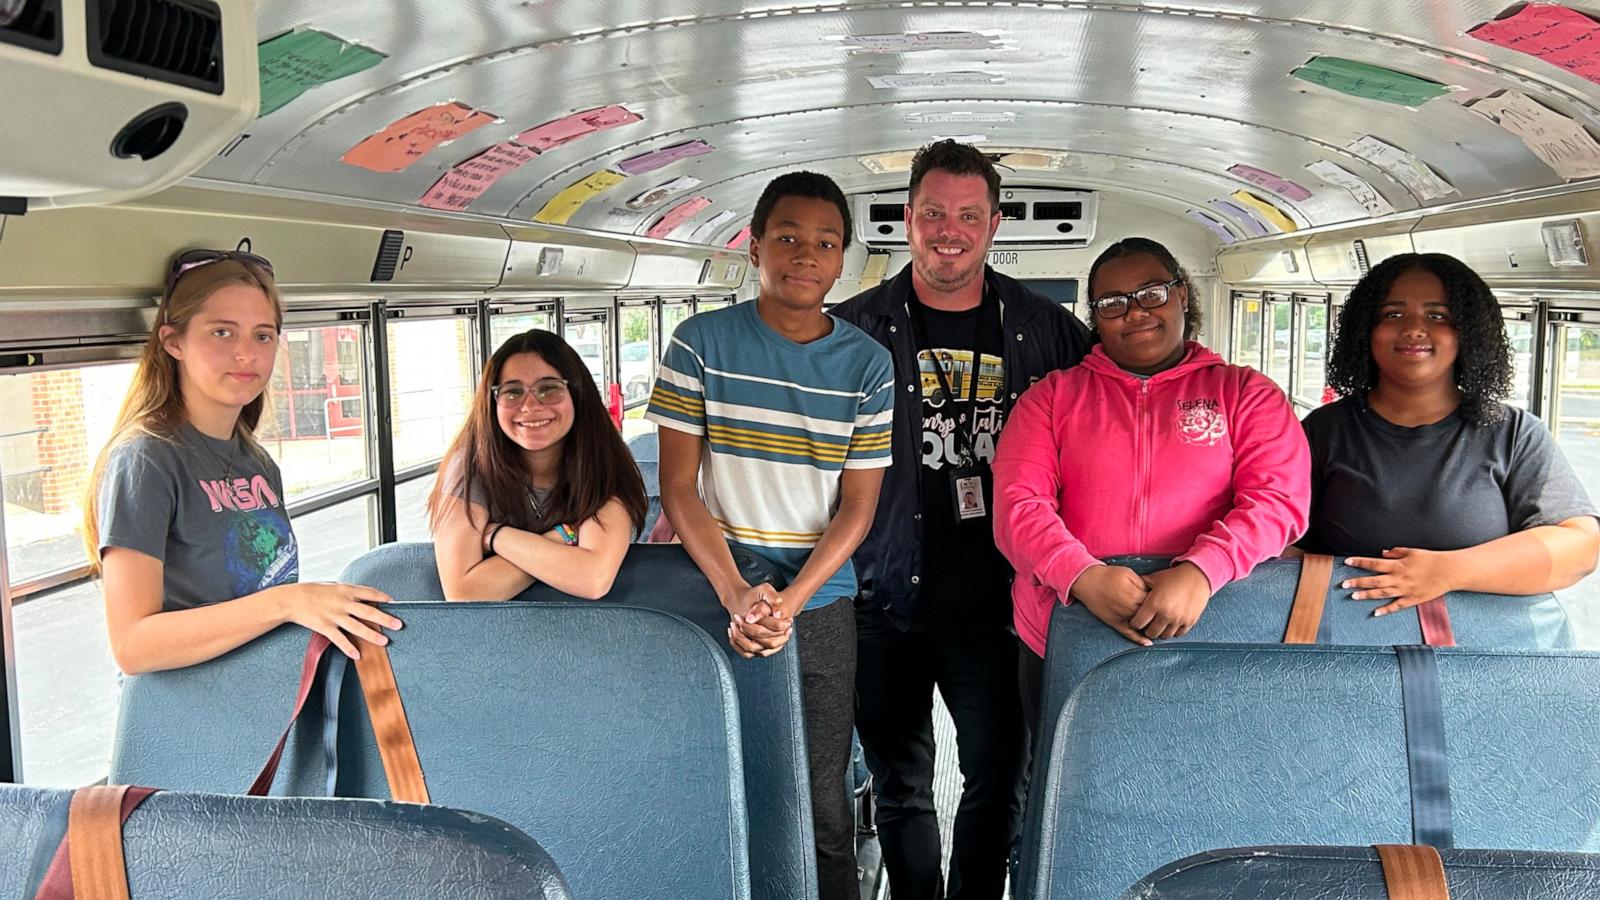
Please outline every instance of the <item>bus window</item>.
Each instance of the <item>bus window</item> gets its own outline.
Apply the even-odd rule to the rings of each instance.
[[[490,320],[491,347],[487,348],[486,355],[491,355],[504,341],[510,337],[532,329],[554,330],[554,311],[543,311],[527,313],[511,313],[492,316]]]
[[[346,500],[326,508],[292,517],[292,523],[299,543],[300,581],[336,581],[344,568],[352,559],[377,545],[376,498],[371,494]],[[402,506],[399,517],[404,520],[406,511]]]
[[[271,380],[268,409],[271,416],[259,431],[259,439],[281,467],[287,503],[372,477],[366,421],[367,363],[365,326],[341,326],[285,330]]]
[[[676,330],[679,325],[693,314],[691,303],[673,303],[662,306],[661,311],[662,352],[664,352],[666,343]]]
[[[1232,363],[1258,368],[1262,368],[1262,356],[1263,304],[1259,299],[1252,297],[1236,297],[1234,309],[1234,330],[1232,342]]]
[[[460,428],[470,407],[478,365],[474,351],[473,322],[467,318],[445,318],[390,322],[388,326],[394,455],[397,470],[437,461]]]
[[[1321,405],[1325,378],[1325,366],[1328,330],[1328,309],[1323,299],[1296,300],[1297,335],[1295,363],[1295,396],[1299,402],[1313,407]]]
[[[1600,324],[1560,324],[1553,329],[1551,373],[1554,379],[1550,417],[1558,443],[1591,498],[1600,498]],[[1586,646],[1600,640],[1600,579],[1592,576],[1559,593],[1573,621],[1575,634]]]
[[[717,298],[704,298],[696,300],[696,313],[703,312],[732,305],[732,299],[727,297],[721,297]]]
[[[601,394],[602,399],[610,404],[608,369],[611,342],[609,309],[566,314],[564,322],[563,336],[583,361]]]
[[[1274,300],[1267,303],[1267,315],[1272,327],[1271,343],[1267,347],[1266,374],[1288,393],[1290,389],[1292,354],[1292,304],[1287,301]]]
[[[132,363],[123,362],[81,368],[0,375],[0,474],[15,644],[17,703],[21,729],[22,780],[49,787],[81,785],[103,777],[108,769],[117,704],[116,669],[107,640],[102,598],[97,582],[81,580],[56,588],[49,585],[83,571],[87,563],[79,530],[83,494],[89,471],[107,439],[135,368]]]
[[[1070,309],[1075,309],[1077,304],[1078,284],[1078,279],[1028,279],[1021,282],[1028,288]]]
[[[396,484],[395,492],[397,540],[403,542],[430,542],[432,538],[428,523],[426,501],[434,486],[438,472],[434,472]]]
[[[1513,378],[1512,391],[1506,402],[1525,409],[1530,407],[1532,396],[1532,345],[1534,329],[1533,323],[1520,317],[1508,317],[1505,321],[1507,336],[1512,348]]]
[[[624,417],[622,428],[625,439],[654,430],[654,424],[644,419],[659,355],[659,337],[656,332],[656,312],[653,305],[620,306],[618,311],[621,345],[619,349],[618,373],[623,395]]]

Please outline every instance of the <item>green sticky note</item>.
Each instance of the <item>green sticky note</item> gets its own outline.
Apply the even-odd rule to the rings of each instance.
[[[1341,58],[1320,56],[1313,58],[1305,65],[1292,71],[1291,75],[1302,80],[1354,96],[1413,107],[1449,92],[1446,85],[1393,70]]]
[[[260,43],[258,48],[260,87],[260,116],[265,116],[281,108],[309,89],[359,72],[378,64],[385,55],[316,30],[296,30]]]

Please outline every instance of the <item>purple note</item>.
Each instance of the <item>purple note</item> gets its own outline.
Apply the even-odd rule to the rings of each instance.
[[[630,176],[651,172],[679,160],[711,153],[715,148],[702,140],[693,140],[631,157],[620,162],[615,168]]]
[[[1270,233],[1267,225],[1258,218],[1254,212],[1228,200],[1222,199],[1215,199],[1206,203],[1209,207],[1232,217],[1254,237],[1263,237]]]
[[[1204,226],[1225,243],[1231,244],[1239,239],[1232,233],[1224,224],[1203,211],[1196,209],[1188,209],[1187,216]]]
[[[1310,199],[1312,195],[1311,191],[1300,185],[1265,170],[1243,164],[1236,164],[1228,169],[1228,172],[1244,180],[1273,192],[1289,200],[1298,202]]]

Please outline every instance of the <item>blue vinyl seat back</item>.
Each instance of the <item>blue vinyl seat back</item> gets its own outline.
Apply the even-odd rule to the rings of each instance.
[[[427,900],[447,895],[489,900],[570,900],[572,895],[556,865],[534,840],[506,823],[487,816],[440,807],[353,800],[258,798],[163,792],[150,797],[130,816],[122,832],[130,896],[136,900],[175,900],[204,897],[233,898],[336,897],[358,900]],[[0,785],[0,866],[0,897],[27,897],[59,844],[72,791]]]
[[[577,897],[749,898],[748,840],[736,692],[723,655],[698,627],[667,613],[628,606],[556,603],[406,603],[392,607],[406,627],[394,635],[388,652],[433,802],[483,811],[536,836],[561,868]],[[385,798],[390,794],[356,678],[346,677],[338,727],[340,795]]]
[[[1397,655],[1392,648],[1171,644],[1117,655],[1088,673],[1062,711],[1044,778],[1034,784],[1044,809],[1032,897],[1112,899],[1161,864],[1215,847],[1288,844],[1343,845],[1411,842],[1413,838],[1407,740]],[[1595,684],[1600,681],[1600,654],[1571,651],[1435,650],[1456,847],[1600,852],[1600,706],[1593,702]]]
[[[302,661],[311,632],[288,624],[214,660],[182,669],[129,676],[123,681],[109,777],[111,783],[147,785],[164,789],[244,794],[267,758],[292,713]],[[271,793],[282,796],[325,796],[330,792],[328,758],[322,739],[323,696],[315,690],[309,695],[305,712],[292,732]]]
[[[750,857],[753,896],[758,900],[812,900],[817,891],[811,804],[798,659],[792,645],[771,658],[747,660],[732,652],[726,641],[727,616],[710,585],[679,544],[631,546],[609,594],[599,602],[623,604],[670,612],[698,625],[725,654],[739,695],[742,753],[746,769],[745,793],[749,809]],[[380,588],[400,600],[441,600],[443,596],[431,543],[385,544],[352,561],[341,579]],[[742,553],[734,555],[747,582],[771,581],[781,587],[780,577],[761,557]],[[568,596],[538,584],[515,599],[532,601],[571,600]]]
[[[1313,896],[1319,900],[1388,900],[1388,893],[1377,851],[1371,846],[1273,846],[1208,851],[1171,863],[1148,875],[1122,895],[1121,900],[1297,900]],[[1544,900],[1548,898],[1600,897],[1600,854],[1472,849],[1448,849],[1440,851],[1451,900]]]
[[[626,444],[639,469],[645,485],[648,508],[645,523],[637,539],[643,541],[650,533],[661,513],[659,470],[659,445],[657,433],[650,430],[627,440]]]
[[[1169,642],[1281,643],[1300,575],[1299,559],[1266,560],[1247,576],[1218,590],[1193,630]],[[1576,646],[1564,607],[1549,593],[1523,597],[1458,592],[1448,595],[1447,604],[1457,646],[1490,649],[1566,649]],[[1034,773],[1039,778],[1060,710],[1085,674],[1108,657],[1135,647],[1078,603],[1055,606],[1050,621],[1041,704],[1040,734],[1034,736]],[[1349,600],[1352,591],[1338,588],[1344,580],[1372,574],[1335,561],[1322,616],[1328,644],[1379,646],[1422,644],[1423,640],[1418,615],[1412,610],[1375,618],[1370,615],[1381,603]],[[1029,797],[1019,855],[1021,872],[1027,874],[1037,857],[1039,810],[1036,800]],[[1169,557],[1113,557],[1107,563],[1127,566],[1142,574],[1169,567]]]

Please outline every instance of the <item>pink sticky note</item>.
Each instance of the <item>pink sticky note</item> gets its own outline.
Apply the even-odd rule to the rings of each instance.
[[[515,138],[517,142],[543,152],[555,148],[586,135],[643,120],[641,116],[621,106],[614,105],[580,112],[542,124],[520,134]]]
[[[684,201],[675,206],[653,224],[647,232],[646,237],[663,239],[695,215],[710,205],[712,201],[708,198],[697,196]]]
[[[445,102],[415,112],[396,121],[358,143],[340,158],[343,163],[377,172],[390,173],[400,172],[444,142],[453,140],[496,119],[492,114],[475,110],[457,102]]]
[[[743,246],[749,239],[751,235],[751,227],[747,225],[742,229],[725,245],[727,249],[737,249]]]
[[[1593,82],[1600,83],[1600,24],[1585,14],[1558,4],[1531,3],[1512,16],[1485,23],[1469,31],[1471,37],[1534,56]]]
[[[702,140],[692,140],[683,143],[631,157],[622,161],[615,168],[629,175],[637,175],[656,170],[678,160],[711,153],[715,148]]]
[[[1303,201],[1311,198],[1312,192],[1300,185],[1262,169],[1243,164],[1236,164],[1228,169],[1228,172],[1242,179],[1271,191],[1292,201]]]
[[[463,211],[500,178],[532,160],[538,153],[532,149],[510,142],[502,142],[455,166],[441,177],[419,201],[422,206],[440,210]]]

